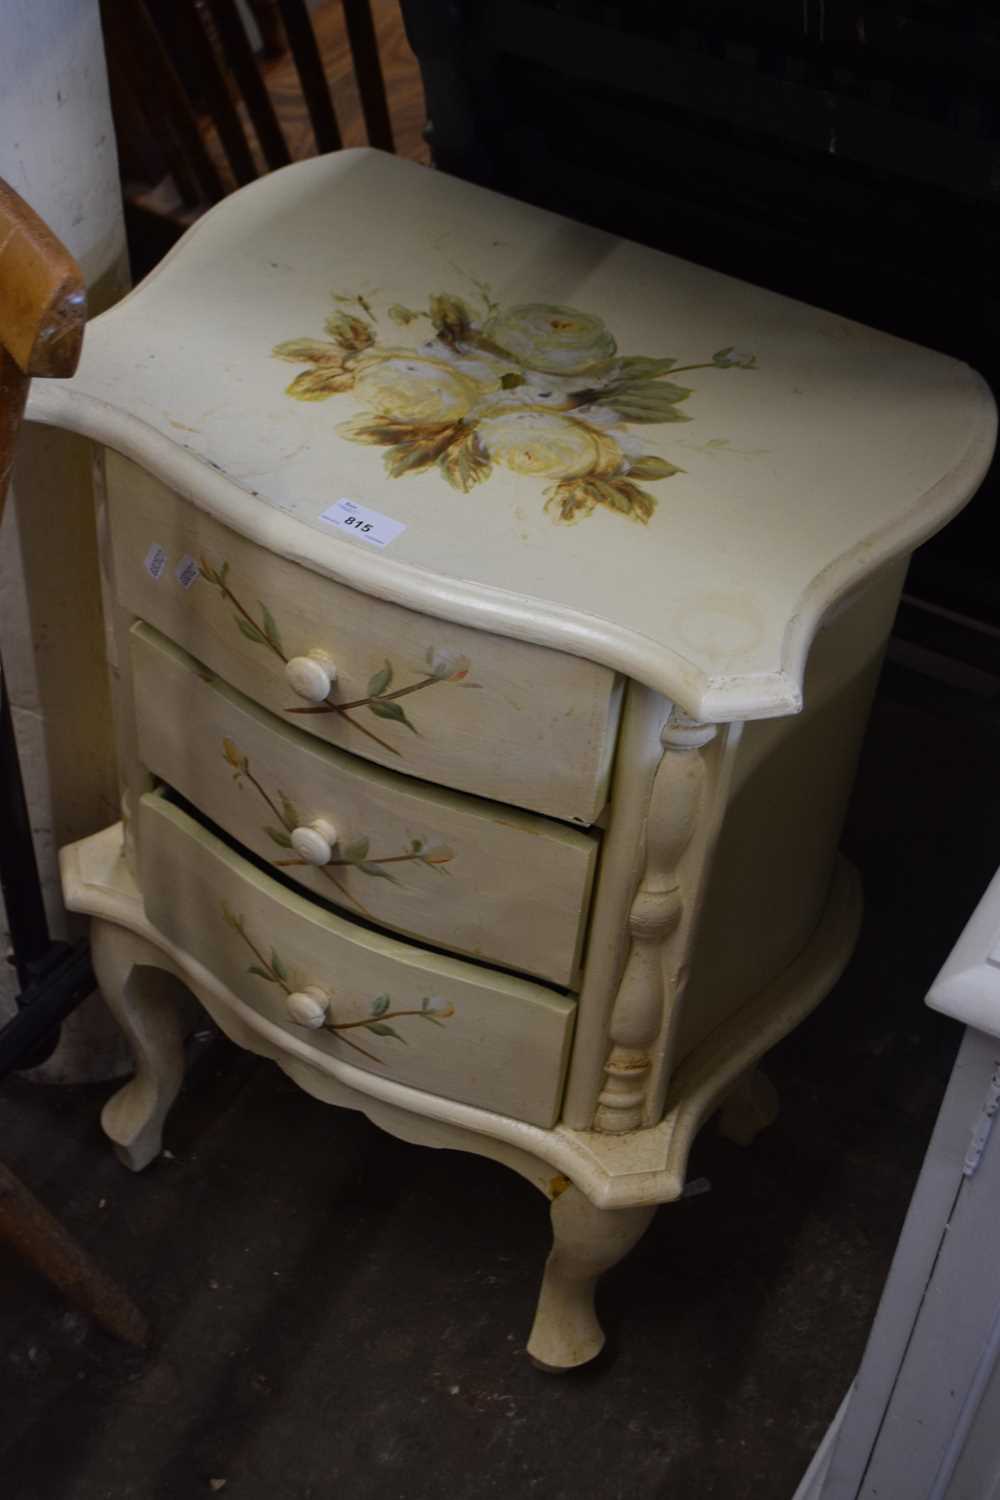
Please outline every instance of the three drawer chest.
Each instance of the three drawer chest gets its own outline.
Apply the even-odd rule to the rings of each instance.
[[[528,1353],[553,1371],[585,1363],[601,1348],[593,1285],[641,1236],[657,1207],[681,1195],[692,1137],[717,1109],[731,1135],[748,1141],[776,1106],[757,1061],[828,993],[851,952],[860,912],[857,878],[835,851],[867,712],[910,552],[974,494],[992,454],[996,413],[985,384],[965,365],[837,317],[369,150],[341,152],[278,171],[218,205],[131,296],[89,326],[80,373],[65,386],[36,385],[29,415],[92,440],[122,788],[122,822],[62,851],[65,900],[91,917],[95,972],[135,1052],[136,1075],[104,1108],[104,1129],[133,1169],[153,1160],[182,1077],[186,990],[239,1045],[272,1058],[304,1089],[413,1141],[492,1156],[531,1180],[551,1203],[553,1239]]]

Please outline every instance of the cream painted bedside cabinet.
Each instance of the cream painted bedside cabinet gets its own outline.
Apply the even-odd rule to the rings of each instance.
[[[834,852],[866,713],[909,553],[974,493],[994,449],[995,407],[981,379],[957,361],[372,151],[346,151],[279,171],[227,200],[203,219],[149,279],[89,328],[80,375],[65,388],[37,388],[30,416],[93,438],[124,796],[124,822],[62,852],[67,904],[92,916],[95,970],[136,1054],[137,1075],[104,1109],[104,1128],[133,1169],[153,1159],[182,1071],[181,981],[240,1045],[273,1058],[303,1088],[416,1142],[488,1154],[523,1174],[551,1199],[554,1238],[528,1352],[550,1369],[582,1364],[601,1348],[593,1282],[640,1238],[656,1208],[681,1194],[692,1136],[717,1105],[731,1134],[748,1140],[775,1106],[754,1064],[828,992],[850,953],[860,913],[856,878]]]

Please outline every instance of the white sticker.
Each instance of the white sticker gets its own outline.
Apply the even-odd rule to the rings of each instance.
[[[348,498],[342,498],[322,513],[320,519],[346,531],[375,546],[386,547],[406,530],[406,525],[368,508]]]
[[[166,566],[168,558],[166,550],[158,544],[152,544],[145,558],[145,566],[151,577],[158,582],[162,576]]]
[[[175,577],[185,590],[189,589],[200,575],[198,565],[192,557],[186,554],[180,561],[175,569]]]

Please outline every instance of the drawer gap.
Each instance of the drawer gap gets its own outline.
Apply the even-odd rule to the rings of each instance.
[[[161,781],[158,785],[158,793],[165,801],[178,808],[243,860],[299,899],[306,895],[310,903],[352,926],[369,931],[435,955],[468,964],[488,972],[495,972],[500,969],[514,977],[523,979],[571,1002],[577,1001],[577,993],[497,960],[487,961],[428,942],[412,943],[389,926],[368,920],[310,891],[304,892],[303,887],[287,876],[278,868],[250,850],[213,821],[174,788]]]

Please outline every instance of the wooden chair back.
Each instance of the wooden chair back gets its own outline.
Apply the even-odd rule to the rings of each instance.
[[[231,190],[291,161],[292,156],[236,0],[100,0],[119,135],[145,135],[153,155],[160,151],[185,206],[195,209],[213,204]],[[318,153],[340,149],[341,133],[306,0],[249,0],[272,50],[279,19],[297,72]],[[352,57],[355,79],[370,145],[392,151],[393,138],[369,0],[339,0]],[[210,151],[203,122],[207,115],[222,150]]]
[[[0,516],[1,520],[13,462],[15,441],[32,377],[68,377],[75,372],[81,350],[86,312],[85,284],[75,261],[36,213],[0,178]],[[150,1329],[146,1319],[124,1291],[104,1273],[79,1244],[4,1164],[0,1161],[0,1242],[11,1246],[72,1301],[119,1338],[139,1348],[147,1343]],[[48,935],[3,668],[0,658],[0,880],[23,981],[21,939],[29,927],[46,948]],[[73,1002],[90,992],[91,975]],[[15,1019],[4,1028],[5,1034],[20,1023]]]
[[[76,369],[81,349],[86,310],[84,282],[76,262],[31,208],[0,178],[0,515],[2,519],[14,458],[15,443],[32,377],[69,377]],[[0,654],[0,883],[20,981],[25,984],[30,962],[49,950],[49,935],[32,840],[1,656]]]
[[[31,208],[0,178],[0,514],[1,518],[13,462],[15,441],[32,377],[68,377],[76,370],[82,344],[86,305],[84,282],[76,262]]]

